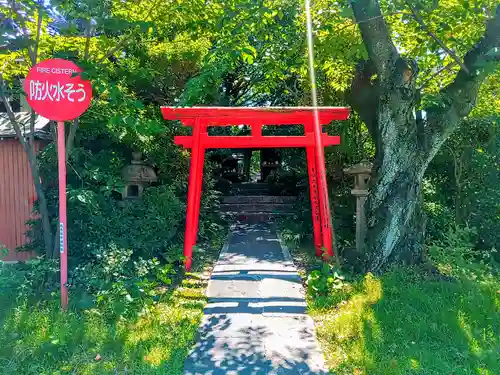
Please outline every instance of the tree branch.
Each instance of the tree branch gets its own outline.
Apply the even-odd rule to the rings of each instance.
[[[40,4],[38,8],[37,21],[37,27],[35,39],[35,44],[33,48],[32,65],[36,65],[38,56],[39,43],[41,34],[42,18],[43,20],[42,8],[41,1]]]
[[[383,78],[390,75],[393,63],[399,56],[399,55],[393,43],[385,20],[381,12],[378,0],[357,0],[351,2],[356,22],[360,29],[364,44],[367,50],[369,57],[374,63],[378,73]]]
[[[103,57],[99,60],[96,62],[101,63],[110,57],[121,48],[130,40],[127,34],[125,37],[118,41],[116,45],[105,52]],[[148,10],[145,17],[145,20],[149,19],[154,10],[156,10],[160,3],[160,1],[158,0],[159,1],[154,1],[152,5]],[[153,22],[156,20],[156,17],[155,17],[150,21]]]
[[[0,98],[4,104],[6,109],[9,120],[24,150],[27,151],[27,147],[26,140],[22,134],[21,129],[10,104],[7,97],[5,93],[6,89],[5,84],[3,77],[3,72],[0,72]]]
[[[46,196],[41,182],[40,173],[37,161],[37,156],[35,142],[35,113],[31,109],[30,124],[30,133],[26,139],[22,132],[5,94],[5,84],[3,78],[2,72],[0,72],[0,96],[5,105],[10,122],[27,156],[36,193],[39,204],[39,211],[42,224],[42,229],[46,255],[52,258],[55,254],[52,251],[52,231]],[[43,13],[43,1],[38,1],[37,27],[35,38],[35,46],[28,48],[28,53],[31,66],[35,65],[37,61],[39,45],[42,27]],[[23,36],[28,36],[28,32],[25,21],[22,15],[16,12],[19,18]],[[14,13],[16,11],[14,1],[12,5]]]
[[[337,32],[337,33],[342,30],[346,29],[346,28],[358,25],[362,23],[368,22],[379,18],[383,18],[395,15],[404,14],[409,14],[409,13],[402,11],[396,11],[391,13],[385,14],[381,14],[377,16],[370,18],[365,19],[361,21],[350,23],[346,25],[344,25],[335,31]]]
[[[5,93],[5,86],[2,72],[0,72],[0,97],[4,104],[7,111],[7,115],[12,126],[23,148],[27,155],[33,181],[38,198],[39,204],[39,210],[42,223],[44,241],[46,254],[50,257],[55,256],[52,252],[52,230],[50,226],[50,220],[45,193],[42,186],[39,170],[37,163],[36,153],[35,149],[34,142],[28,143],[22,133],[14,113]],[[32,110],[31,120],[32,122],[34,113]]]
[[[11,7],[12,14],[15,14],[18,18],[19,16],[19,25],[21,26],[22,34],[22,35],[27,37],[29,35],[23,15],[17,12],[16,6],[16,2],[12,0]],[[31,63],[34,65],[33,62],[33,51],[30,45],[28,45],[27,49],[29,58]]]
[[[298,102],[299,99],[298,90],[296,86],[296,82],[295,80],[294,89],[292,89],[287,83],[285,79],[283,82],[285,89],[289,91],[292,95],[294,99],[294,100]]]
[[[32,51],[32,66],[35,66],[37,62],[39,45],[41,33],[42,20],[43,16],[41,2],[38,8],[37,21],[37,26],[35,38],[35,44]],[[34,150],[35,144],[35,126],[36,116],[35,112],[31,109],[30,122],[30,126],[29,141],[30,145]]]
[[[487,22],[485,33],[481,39],[465,56],[463,62],[466,69],[461,68],[455,77],[454,81],[440,91],[440,105],[435,106],[426,109],[427,114],[426,139],[426,148],[429,153],[429,161],[433,158],[443,143],[456,128],[462,118],[468,115],[474,107],[480,86],[488,74],[487,64],[491,63],[498,67],[498,60],[489,57],[487,54],[496,48],[500,48],[500,5],[496,7],[495,17]]]
[[[71,153],[73,148],[74,140],[79,123],[79,117],[73,120],[72,124],[70,125],[69,132],[66,142],[66,160],[69,160]],[[83,59],[85,61],[87,61],[89,57],[90,45],[91,38],[92,34],[91,27],[92,29],[92,21],[90,15],[88,20],[87,25],[85,32],[85,43]]]
[[[469,73],[467,68],[462,62],[459,57],[440,40],[426,25],[423,20],[415,9],[409,1],[405,1],[405,2],[412,12],[412,15],[415,20],[426,33],[444,50],[452,57],[455,61],[465,72]]]
[[[454,62],[450,62],[450,63],[440,68],[424,81],[421,85],[417,90],[420,91],[424,88],[435,78],[445,70],[450,70],[456,63]]]

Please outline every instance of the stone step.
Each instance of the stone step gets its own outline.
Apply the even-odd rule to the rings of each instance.
[[[252,223],[273,222],[276,218],[281,217],[290,217],[295,214],[291,212],[267,213],[250,212],[234,213],[229,212],[227,213],[220,213],[221,217],[231,223],[238,222]]]
[[[268,184],[264,183],[236,183],[231,185],[231,190],[234,195],[269,195],[269,188]]]
[[[220,205],[220,211],[223,212],[248,213],[253,212],[272,213],[289,212],[293,212],[293,205],[289,204],[265,203],[249,203],[233,204],[235,203],[227,204],[224,203]]]
[[[232,187],[231,192],[234,196],[263,196],[270,195],[270,191],[268,190],[262,190],[258,189],[252,190],[242,190],[233,188]]]
[[[297,199],[297,197],[291,196],[278,196],[256,195],[240,195],[236,196],[225,196],[221,199],[223,204],[293,204]]]
[[[232,183],[232,188],[243,190],[268,190],[268,184],[266,183]]]

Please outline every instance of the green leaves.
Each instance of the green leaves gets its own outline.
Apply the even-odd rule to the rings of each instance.
[[[255,48],[251,46],[246,46],[248,47],[244,47],[240,50],[243,61],[249,64],[253,64],[254,62],[254,60],[257,54],[257,52]]]
[[[4,244],[0,242],[0,260],[8,255],[9,251],[9,250]]]
[[[344,284],[345,276],[341,272],[339,268],[327,262],[322,262],[319,270],[315,270],[311,272],[308,276],[307,280],[308,294],[314,298],[322,296],[326,296],[331,293],[336,289],[342,288]]]
[[[348,18],[351,19],[353,18],[353,12],[351,7],[342,7],[341,9],[340,7],[339,15],[344,18]]]

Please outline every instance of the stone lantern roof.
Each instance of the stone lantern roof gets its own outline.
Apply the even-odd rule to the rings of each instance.
[[[371,162],[365,161],[361,161],[360,163],[356,164],[344,169],[345,173],[354,175],[357,174],[371,174],[371,172],[373,165]]]
[[[367,161],[363,161],[350,167],[344,169],[344,172],[347,174],[353,175],[355,179],[354,184],[354,189],[350,192],[354,195],[366,196],[368,193],[368,182],[371,175],[373,164]]]

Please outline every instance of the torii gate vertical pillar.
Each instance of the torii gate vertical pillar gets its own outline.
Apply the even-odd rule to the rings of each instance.
[[[313,239],[315,250],[316,256],[321,256],[323,251],[322,248],[322,238],[321,223],[320,204],[319,199],[317,178],[316,163],[315,152],[314,147],[311,146],[306,148],[306,152],[308,171],[309,187],[311,206],[313,229]]]
[[[325,252],[324,256],[333,257],[333,236],[331,224],[332,221],[329,200],[328,188],[326,174],[324,152],[324,147],[322,139],[322,132],[319,117],[317,123],[311,124],[313,129],[315,158],[316,164],[317,181],[319,201],[320,208],[322,241]]]
[[[193,146],[191,150],[190,167],[188,186],[187,208],[186,217],[186,226],[184,242],[184,248],[185,266],[188,271],[191,267],[192,261],[193,246],[196,244],[197,230],[194,229],[198,226],[197,222],[199,215],[200,204],[203,173],[204,150],[201,146],[200,137],[201,139],[201,131],[203,126],[200,119],[196,117],[193,129]]]

